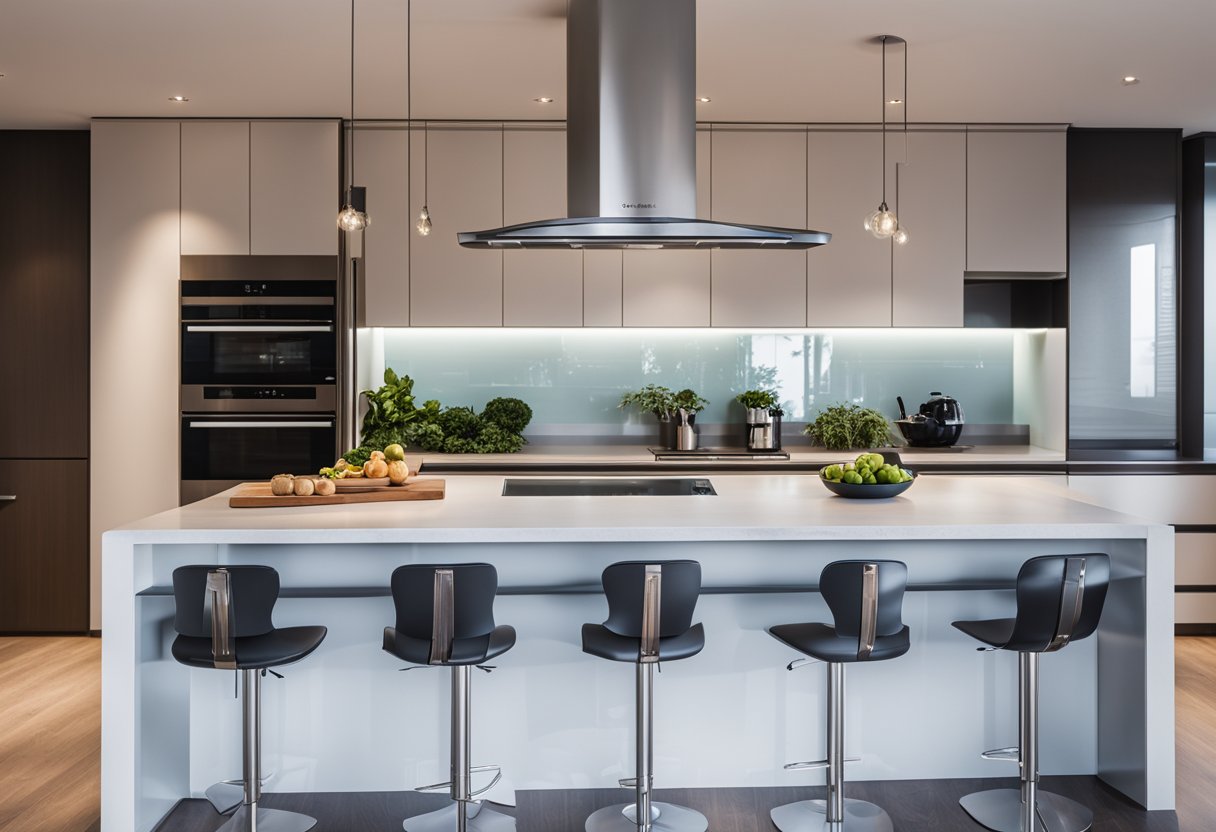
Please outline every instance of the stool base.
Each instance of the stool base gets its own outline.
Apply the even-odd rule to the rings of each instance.
[[[244,783],[239,781],[234,783],[226,781],[214,784],[206,789],[205,796],[219,814],[228,814],[241,805],[244,798]]]
[[[682,806],[661,802],[651,802],[651,817],[655,818],[655,809],[659,815],[650,825],[651,832],[705,832],[708,828],[708,820],[699,812]],[[638,832],[635,804],[619,804],[599,809],[588,817],[585,826],[586,832]],[[625,809],[630,809],[633,819],[625,814]]]
[[[1077,802],[1057,794],[1038,790],[1036,804],[1038,821],[1035,825],[1035,830],[1021,830],[1021,791],[1014,789],[998,789],[969,794],[960,799],[960,805],[973,819],[985,827],[996,832],[1084,832],[1092,828],[1093,814],[1088,808]]]
[[[241,805],[227,822],[217,832],[306,832],[314,827],[317,822],[314,818],[299,813],[256,807],[252,812],[248,805]]]
[[[464,803],[466,822],[461,832],[515,832],[515,819],[479,802]],[[457,832],[459,823],[458,808],[461,804],[454,802],[445,808],[429,813],[408,818],[403,823],[404,832]]]
[[[844,820],[839,823],[831,823],[826,818],[826,800],[801,801],[777,807],[771,810],[770,815],[774,824],[783,832],[818,832],[829,830],[833,832],[893,832],[893,824],[888,814],[877,805],[864,801],[845,798],[844,803]]]

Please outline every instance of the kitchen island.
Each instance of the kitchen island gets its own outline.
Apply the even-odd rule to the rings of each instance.
[[[666,666],[656,685],[656,786],[792,785],[822,782],[820,774],[782,771],[783,763],[823,753],[823,667],[784,670],[794,655],[764,632],[771,624],[829,618],[814,586],[824,564],[842,558],[899,558],[910,566],[904,617],[912,632],[911,652],[897,660],[857,668],[850,678],[847,740],[851,780],[1016,776],[1016,766],[980,760],[980,750],[1016,743],[1016,657],[983,652],[949,625],[953,619],[1007,616],[1013,609],[1012,583],[1022,561],[1036,554],[1106,552],[1112,557],[1112,582],[1098,636],[1043,658],[1041,676],[1042,772],[1096,775],[1149,810],[1174,807],[1173,653],[1173,531],[1167,527],[1080,502],[1049,482],[1026,477],[922,477],[903,498],[853,502],[831,496],[812,475],[712,474],[716,497],[504,497],[502,476],[450,476],[444,501],[275,509],[230,509],[226,493],[105,534],[103,570],[103,832],[149,831],[177,800],[238,774],[240,713],[227,672],[189,669],[172,661],[172,569],[187,563],[262,563],[279,569],[283,586],[276,625],[324,624],[330,635],[316,653],[265,685],[264,752],[269,791],[399,791],[447,777],[447,673],[398,671],[401,664],[380,650],[381,630],[394,619],[387,579],[403,563],[489,561],[498,567],[501,589],[495,618],[518,629],[519,644],[474,684],[474,764],[501,763],[505,778],[487,797],[509,802],[515,789],[606,787],[632,774],[633,675],[628,668],[586,656],[579,649],[579,625],[606,616],[597,580],[605,564],[624,559],[696,558],[703,564],[704,594],[697,609],[708,639],[702,655]]]

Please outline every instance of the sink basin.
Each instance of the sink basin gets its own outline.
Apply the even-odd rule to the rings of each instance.
[[[502,496],[698,496],[717,495],[710,480],[702,478],[587,478],[571,479],[549,478],[506,478],[504,482]]]

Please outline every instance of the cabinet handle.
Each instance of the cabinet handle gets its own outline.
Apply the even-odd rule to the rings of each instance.
[[[0,502],[12,502],[17,500],[17,495],[0,495]]]
[[[328,428],[333,426],[333,421],[274,421],[210,422],[192,421],[187,424],[191,428],[218,429],[263,428]]]
[[[333,326],[318,325],[189,325],[185,328],[188,333],[240,333],[283,332],[287,333],[306,332],[313,332],[324,333],[333,331]]]

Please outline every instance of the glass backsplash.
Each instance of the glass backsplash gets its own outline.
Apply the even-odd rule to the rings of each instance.
[[[495,396],[517,396],[530,404],[535,414],[529,435],[631,435],[654,420],[617,409],[621,393],[648,384],[694,389],[711,402],[698,421],[701,426],[740,422],[743,409],[732,400],[741,391],[757,388],[778,389],[788,421],[805,421],[827,405],[848,401],[876,408],[892,419],[897,417],[896,395],[913,409],[935,390],[955,396],[963,405],[969,424],[1007,425],[1014,422],[1015,342],[1021,330],[962,329],[950,330],[834,330],[783,332],[623,329],[364,329],[359,332],[360,385],[377,386],[385,365],[414,378],[419,401],[434,398],[446,405],[480,406]]]

